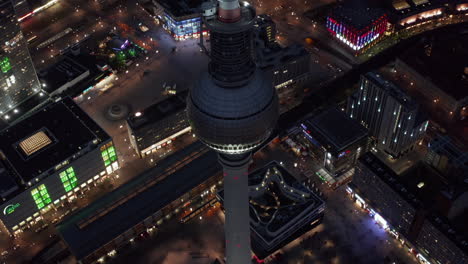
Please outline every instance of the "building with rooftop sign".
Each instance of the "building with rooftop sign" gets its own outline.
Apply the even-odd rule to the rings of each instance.
[[[75,199],[76,195],[94,186],[94,182],[117,170],[119,166],[115,148],[109,135],[101,128],[70,98],[66,98],[60,101],[47,105],[23,120],[4,130],[0,133],[1,173],[6,176],[0,179],[3,214],[0,214],[0,220],[8,231],[15,233],[33,225],[38,221],[42,219],[42,215],[52,208],[61,206],[64,201]]]

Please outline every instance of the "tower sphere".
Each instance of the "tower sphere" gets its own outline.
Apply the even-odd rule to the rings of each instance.
[[[246,153],[257,147],[269,137],[276,124],[278,115],[278,99],[274,88],[271,81],[260,70],[256,70],[251,79],[245,84],[239,87],[224,87],[217,85],[213,78],[209,73],[205,72],[195,84],[187,100],[187,111],[191,126],[194,132],[201,141],[211,148],[223,154],[233,155]]]

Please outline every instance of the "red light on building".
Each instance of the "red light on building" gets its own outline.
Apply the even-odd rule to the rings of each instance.
[[[363,18],[356,18],[361,14],[357,11],[354,12],[351,8],[340,8],[334,15],[334,13],[327,17],[326,26],[327,30],[334,36],[353,50],[357,54],[365,50],[379,40],[387,30],[388,18],[386,14],[384,14],[377,16],[373,19],[371,18],[372,14],[369,15],[366,22],[361,21]],[[354,14],[354,19],[349,17]]]

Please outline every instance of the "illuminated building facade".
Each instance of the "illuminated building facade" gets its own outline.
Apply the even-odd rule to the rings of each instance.
[[[163,27],[170,32],[173,37],[177,40],[183,40],[189,38],[197,38],[200,36],[201,24],[201,17],[198,16],[179,21],[175,19],[169,14],[165,12],[164,17],[165,23]]]
[[[126,122],[129,134],[130,142],[140,157],[144,157],[173,142],[179,136],[191,131],[185,110],[186,104],[187,91],[186,91],[170,97],[130,116]]]
[[[222,168],[217,162],[217,156],[215,152],[211,151],[200,142],[196,142],[160,161],[158,165],[140,174],[113,191],[90,204],[56,226],[58,233],[78,262],[84,264],[100,262],[112,257],[122,248],[131,244],[138,237],[148,235],[164,228],[165,224],[176,221],[183,222],[200,215],[204,209],[214,206],[216,202],[215,194],[222,183]]]
[[[357,8],[339,6],[333,10],[326,20],[326,26],[329,32],[352,50],[355,55],[361,53],[377,42],[381,38],[382,38],[387,30],[388,24],[388,16],[381,9]]]
[[[0,216],[1,222],[9,232],[15,234],[26,228],[32,227],[41,219],[46,221],[51,219],[43,219],[43,215],[53,208],[61,207],[65,202],[75,199],[85,191],[94,187],[96,183],[119,168],[116,150],[109,135],[104,131],[83,111],[70,98],[66,98],[61,101],[47,105],[37,112],[3,131],[1,135],[0,149],[3,158],[0,173],[7,175],[0,180],[0,195],[4,201],[0,204],[3,212]]]
[[[183,0],[179,1],[167,0],[157,0],[152,2],[160,12],[157,12],[157,17],[165,30],[166,30],[173,36],[175,40],[183,40],[191,38],[199,38],[201,31],[201,24],[202,22],[200,5],[203,2],[199,0]]]
[[[13,115],[25,114],[15,109],[18,105],[40,92],[40,86],[33,63],[29,54],[27,41],[21,31],[13,5],[11,1],[4,0],[0,0],[0,35],[0,117],[6,121],[13,119]]]
[[[419,109],[419,105],[409,96],[398,87],[374,72],[370,72],[361,76],[358,91],[348,98],[347,113],[351,118],[355,119],[363,125],[369,130],[369,135],[375,139],[375,146],[395,159],[411,151],[416,143],[423,138],[429,122],[426,117]]]

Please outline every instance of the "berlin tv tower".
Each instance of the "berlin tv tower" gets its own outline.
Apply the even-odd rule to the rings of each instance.
[[[251,160],[251,151],[262,144],[270,135],[276,124],[278,116],[278,99],[272,83],[255,65],[252,57],[253,41],[252,37],[253,21],[255,17],[255,11],[249,5],[244,3],[240,4],[238,0],[219,0],[217,9],[210,16],[204,16],[204,23],[210,32],[211,43],[210,60],[208,71],[204,72],[192,88],[187,99],[187,111],[191,126],[198,139],[219,153],[219,160],[224,170],[224,193],[226,256],[228,264],[251,264],[249,203],[248,186],[248,167]]]

